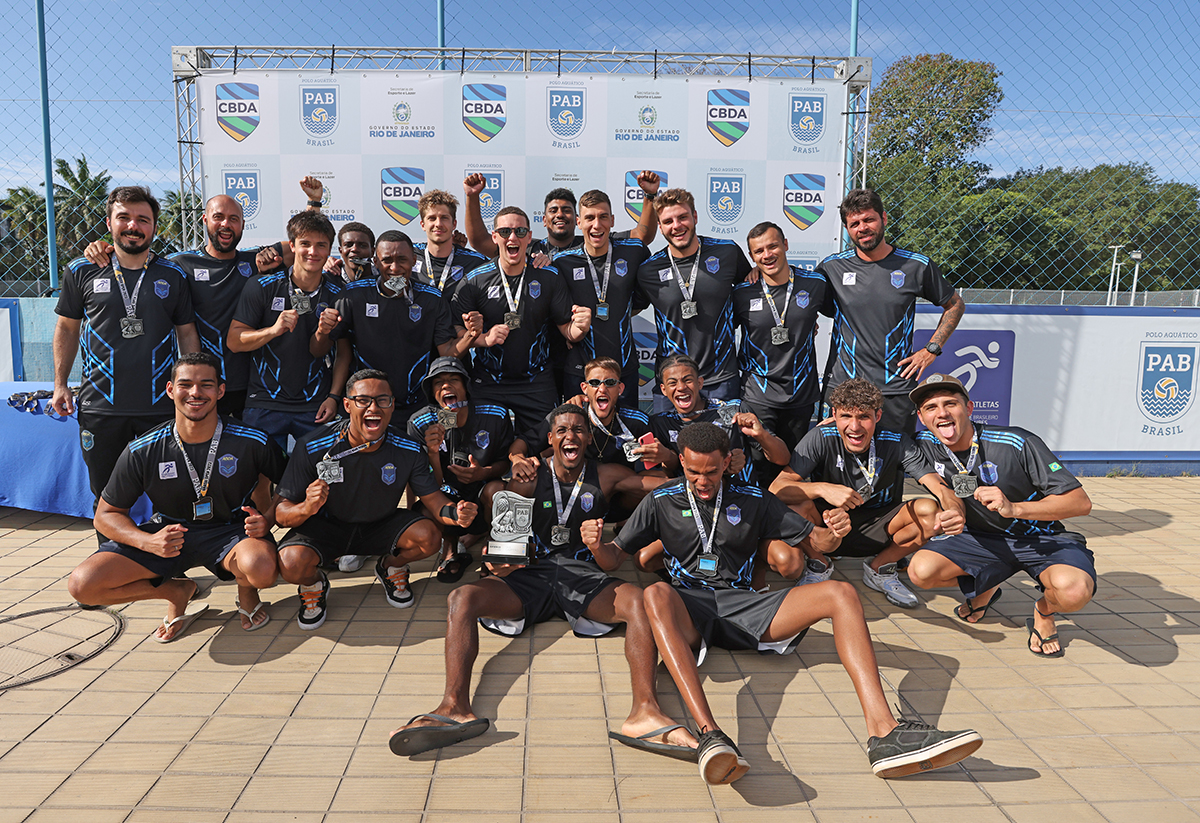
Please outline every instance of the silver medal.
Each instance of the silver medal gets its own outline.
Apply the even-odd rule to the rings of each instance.
[[[448,430],[457,428],[457,412],[449,409],[437,408],[437,422]]]
[[[721,425],[728,427],[733,425],[735,416],[740,412],[740,405],[735,403],[728,403],[718,408],[718,412]]]
[[[551,541],[552,545],[557,546],[567,545],[570,540],[570,529],[565,526],[556,525],[552,527],[551,536]]]
[[[698,305],[696,301],[688,300],[684,300],[681,304],[681,315],[683,319],[691,319],[698,316]]]
[[[342,468],[338,460],[322,460],[316,464],[318,479],[330,484],[343,482],[344,477]]]
[[[789,336],[787,326],[778,325],[771,328],[770,337],[772,345],[785,345],[789,343]]]
[[[384,286],[393,292],[398,295],[406,291],[407,279],[403,277],[394,276],[387,278],[384,282]]]
[[[297,292],[291,295],[292,308],[299,314],[304,315],[312,312],[311,299],[308,295]]]
[[[519,329],[521,325],[521,315],[516,312],[511,311],[505,313],[503,324],[514,330]]]
[[[120,319],[120,326],[122,337],[126,339],[131,339],[139,337],[144,334],[144,327],[142,319],[135,317],[125,317]]]
[[[951,476],[953,490],[956,496],[963,498],[972,497],[978,485],[978,479],[973,475],[961,473],[957,473]]]

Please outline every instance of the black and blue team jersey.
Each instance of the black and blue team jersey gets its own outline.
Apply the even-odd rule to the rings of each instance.
[[[818,314],[826,299],[826,281],[821,275],[800,268],[790,267],[794,277],[791,300],[785,308],[787,285],[767,286],[788,332],[788,343],[779,346],[771,341],[771,330],[776,324],[775,317],[763,294],[763,284],[743,282],[735,286],[733,297],[735,324],[743,330],[738,352],[738,362],[742,375],[742,398],[754,406],[786,408],[811,404],[818,399],[820,392],[817,373],[814,337]]]
[[[423,242],[413,244],[415,258],[410,275],[413,282],[425,284],[439,290],[449,304],[455,288],[464,276],[488,261],[487,257],[469,248],[454,247],[450,273],[446,276],[444,289],[440,285],[448,257],[430,256],[430,261],[433,265],[433,271],[426,271],[424,252],[428,244]],[[461,317],[456,324],[462,325]]]
[[[585,452],[585,458],[607,464],[612,463],[628,467],[638,471],[644,470],[644,460],[628,461],[620,441],[627,431],[635,441],[651,431],[650,418],[641,410],[618,407],[614,418],[606,427],[602,424],[598,426],[588,415],[588,419],[591,441]],[[529,455],[538,455],[550,448],[549,439],[553,411],[520,438],[526,442]]]
[[[986,425],[975,422],[974,426],[979,445],[977,459],[970,472],[980,484],[998,487],[1011,502],[1023,502],[1069,492],[1082,486],[1077,478],[1064,467],[1038,436],[1022,428]],[[1019,537],[1064,533],[1067,529],[1061,521],[1041,521],[1004,518],[972,497],[963,499],[966,506],[966,527],[968,531],[986,534],[1002,534]],[[917,436],[916,441],[925,458],[949,486],[953,475],[959,470],[949,458],[947,449],[932,432],[923,429]],[[954,453],[965,468],[970,454],[969,450]]]
[[[692,589],[752,589],[751,577],[760,541],[780,539],[795,547],[812,532],[813,525],[781,502],[772,494],[755,486],[741,485],[726,478],[712,549],[719,557],[716,578],[707,578],[697,574],[698,559],[704,548],[695,519],[702,519],[707,534],[712,537],[715,499],[707,502],[696,498],[697,509],[693,510],[683,480],[661,486],[643,499],[615,539],[616,547],[631,555],[657,540],[663,541],[665,567],[677,587]]]
[[[506,277],[515,301],[519,298],[518,313],[521,317],[520,328],[512,329],[504,343],[486,348],[475,348],[471,376],[475,383],[528,383],[538,380],[549,380],[550,334],[558,331],[550,327],[568,323],[572,318],[570,297],[556,271],[526,265],[520,296],[516,293],[522,275]],[[496,324],[502,324],[510,309],[500,279],[502,275],[496,260],[491,260],[468,273],[457,287],[451,302],[453,316],[460,317],[474,310],[482,313],[484,334]]]
[[[578,560],[595,562],[593,555],[581,540],[580,527],[584,521],[604,518],[608,511],[609,503],[601,488],[598,464],[592,460],[586,460],[583,469],[583,481],[578,495],[565,524],[570,531],[569,543],[556,547],[552,542],[552,530],[558,523],[553,484],[558,483],[564,508],[574,489],[574,483],[567,484],[559,481],[550,470],[548,463],[544,462],[539,465],[534,496],[533,522],[534,560],[553,554],[563,554]]]
[[[439,450],[438,457],[442,470],[443,483],[442,490],[457,499],[476,501],[486,481],[463,485],[449,468],[456,455],[474,459],[478,466],[488,466],[508,458],[509,449],[515,438],[508,410],[500,406],[491,404],[470,404],[465,425],[448,430]],[[408,438],[424,445],[426,429],[437,422],[437,406],[427,405],[411,416],[407,424]]]
[[[657,332],[657,364],[671,354],[684,354],[696,361],[706,384],[712,385],[739,377],[736,356],[732,288],[745,279],[751,267],[739,246],[732,241],[700,236],[699,264],[693,285],[692,300],[697,303],[698,316],[684,321],[682,315],[683,292],[670,264],[670,249],[663,249],[646,260],[638,269],[638,288],[654,309]],[[691,278],[696,254],[683,258],[676,258],[675,263],[685,283]]]
[[[868,482],[858,463],[869,460],[869,450],[857,455],[851,455],[845,448],[835,425],[815,427],[805,435],[793,450],[789,465],[794,472],[807,481],[832,483],[858,490]],[[871,496],[861,495],[865,498],[864,509],[886,509],[902,502],[905,473],[916,480],[933,471],[913,439],[906,434],[877,429],[874,436],[876,451],[876,477]]]
[[[722,401],[707,398],[706,407],[690,419],[685,421],[676,410],[672,409],[650,416],[651,430],[656,440],[678,454],[677,438],[680,430],[687,425],[698,422],[709,422],[721,428],[730,436],[730,449],[742,449],[746,457],[746,464],[734,478],[739,482],[749,484],[757,481],[747,439],[742,433],[740,427],[722,425],[720,417],[720,408],[729,404]]]
[[[864,378],[879,387],[885,395],[907,394],[916,384],[916,380],[900,378],[899,361],[911,355],[917,297],[942,307],[955,293],[936,264],[924,255],[897,248],[879,262],[863,261],[852,248],[826,258],[815,270],[826,277],[830,288],[830,298],[821,312],[834,318],[827,390],[853,377]]]
[[[329,394],[332,378],[333,351],[321,358],[313,357],[309,349],[310,341],[317,328],[321,311],[335,305],[344,288],[324,274],[318,289],[310,296],[311,312],[299,316],[296,327],[252,352],[252,363],[246,407],[301,413],[316,410]],[[293,308],[292,294],[295,290],[289,270],[260,276],[246,282],[233,319],[255,330],[272,326],[284,310]]]
[[[174,435],[174,421],[168,421],[130,442],[120,456],[101,496],[107,503],[121,509],[130,510],[143,493],[149,497],[155,514],[168,521],[202,527],[244,521],[247,515],[240,508],[253,505],[251,496],[262,475],[277,483],[284,473],[285,458],[279,446],[264,433],[230,418],[222,417],[223,428],[207,493],[213,500],[212,520],[195,521],[193,508],[197,495]],[[203,478],[211,440],[200,443],[184,443],[184,449],[199,477]]]
[[[633,340],[632,315],[646,306],[637,304],[637,271],[651,255],[641,240],[623,240],[610,240],[610,251],[603,256],[590,258],[598,281],[603,287],[605,268],[608,258],[612,258],[605,300],[609,308],[608,319],[600,319],[596,313],[598,298],[584,247],[555,252],[552,264],[566,285],[572,304],[589,307],[593,313],[591,327],[587,335],[568,351],[566,363],[568,384],[583,377],[584,366],[589,360],[602,356],[613,357],[622,367],[623,373],[636,368],[638,362]]]
[[[122,334],[121,321],[128,315],[113,269],[118,260],[114,251],[110,265],[101,267],[80,258],[71,262],[61,282],[61,292],[54,312],[65,318],[82,321],[80,332],[83,380],[78,400],[80,410],[87,413],[170,417],[174,407],[164,391],[178,352],[175,327],[195,323],[194,308],[185,272],[177,264],[151,254],[145,271],[120,269],[131,300],[140,276],[134,316],[142,321],[143,335],[126,339]]]
[[[204,349],[222,360],[222,376],[228,391],[240,391],[248,388],[252,354],[248,352],[232,352],[227,345],[228,331],[245,284],[250,279],[259,275],[254,251],[237,251],[233,259],[212,258],[203,248],[176,253],[169,258],[186,273],[196,317],[196,327]]]
[[[398,407],[412,407],[425,399],[422,383],[436,347],[454,340],[455,333],[447,303],[436,288],[418,283],[411,283],[411,301],[404,295],[385,296],[376,280],[357,280],[345,287],[336,303],[341,319],[330,335],[336,340],[347,338],[352,344],[355,362],[351,372],[365,368],[381,370],[388,375]]]

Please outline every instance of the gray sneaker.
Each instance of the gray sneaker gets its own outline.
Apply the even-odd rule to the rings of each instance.
[[[344,573],[350,573],[360,570],[364,564],[365,559],[363,556],[351,555],[343,555],[338,560],[338,570]]]
[[[832,559],[827,558],[828,565],[824,565],[820,561],[810,558],[806,562],[804,570],[800,578],[796,581],[795,586],[801,586],[813,583],[825,582],[831,578],[834,570],[834,564]]]
[[[877,571],[871,569],[869,560],[863,560],[863,580],[867,587],[882,593],[890,603],[902,608],[915,608],[921,603],[916,595],[900,582],[898,578],[896,563],[885,564]]]
[[[881,778],[894,778],[937,769],[959,762],[977,750],[982,744],[982,737],[977,731],[969,730],[944,732],[931,725],[901,719],[895,729],[883,738],[870,737],[868,741],[868,756],[874,773]]]

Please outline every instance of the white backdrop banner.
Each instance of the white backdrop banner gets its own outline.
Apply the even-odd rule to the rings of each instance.
[[[204,197],[227,192],[244,205],[246,245],[278,241],[289,217],[306,206],[297,182],[308,173],[323,180],[326,190],[324,211],[336,224],[361,220],[378,232],[394,227],[419,235],[416,202],[427,188],[442,188],[461,198],[463,177],[481,171],[488,181],[480,201],[487,223],[503,205],[520,205],[540,223],[544,195],[560,185],[579,195],[590,188],[602,188],[612,198],[618,231],[634,227],[643,206],[635,178],[643,168],[660,172],[667,187],[685,187],[695,195],[700,234],[742,240],[751,226],[768,218],[786,229],[792,262],[808,267],[839,248],[838,204],[844,189],[846,86],[838,81],[628,75],[474,74],[380,71],[323,73],[272,70],[206,73],[199,80]]]

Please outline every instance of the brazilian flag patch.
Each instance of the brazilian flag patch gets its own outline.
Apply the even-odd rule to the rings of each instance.
[[[1057,462],[1053,462],[1049,464],[1049,469],[1055,472],[1061,470],[1062,468],[1061,464]]]

